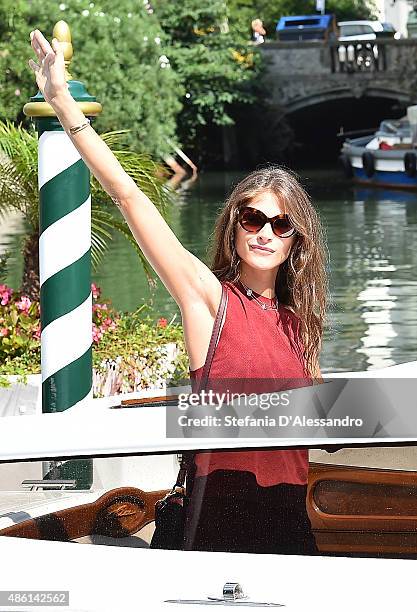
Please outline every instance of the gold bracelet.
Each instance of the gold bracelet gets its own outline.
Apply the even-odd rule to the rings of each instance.
[[[70,127],[69,130],[70,134],[73,135],[84,129],[89,125],[90,125],[90,119],[86,118],[86,120],[83,124],[76,126]]]

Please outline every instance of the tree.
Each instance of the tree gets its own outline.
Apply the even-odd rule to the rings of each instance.
[[[39,272],[38,251],[39,229],[39,207],[37,155],[38,147],[37,136],[34,130],[27,131],[21,126],[16,127],[10,122],[0,122],[0,216],[11,210],[16,210],[23,214],[28,230],[23,249],[24,267],[21,290],[32,299],[39,299]],[[106,142],[127,172],[166,217],[168,204],[172,196],[156,176],[158,168],[149,156],[129,150],[123,142],[123,132],[102,134],[102,138]],[[114,230],[119,231],[129,240],[136,250],[148,279],[152,283],[153,276],[150,266],[135,241],[127,225],[118,215],[111,212],[107,205],[111,200],[93,176],[91,182],[92,206],[92,261],[94,266],[98,265]]]
[[[36,91],[33,75],[26,62],[31,56],[29,41],[29,32],[36,28],[40,29],[50,38],[55,22],[64,19],[69,24],[72,34],[74,50],[74,59],[69,69],[75,78],[84,82],[89,92],[97,97],[104,109],[96,124],[99,132],[129,129],[128,142],[139,151],[159,156],[172,152],[171,140],[176,141],[176,117],[181,108],[182,89],[178,76],[163,60],[167,38],[163,32],[155,16],[147,12],[143,4],[132,0],[120,0],[116,3],[110,0],[30,0],[0,0],[0,74],[4,75],[0,88],[0,118],[22,121],[27,128],[29,123],[22,113],[23,106]]]
[[[183,0],[177,3],[170,0],[155,0],[155,13],[166,35],[171,41],[169,61],[181,81],[184,91],[183,106],[178,118],[178,128],[181,141],[188,146],[195,144],[199,129],[204,126],[226,126],[234,123],[233,108],[237,105],[252,103],[256,100],[251,87],[261,67],[260,55],[254,47],[248,44],[248,39],[236,31],[229,30],[226,3],[222,0],[212,0],[206,4],[200,0]]]

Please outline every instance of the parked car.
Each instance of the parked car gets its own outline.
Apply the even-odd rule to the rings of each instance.
[[[400,33],[396,32],[395,28],[389,23],[377,21],[365,20],[360,20],[356,21],[344,21],[338,23],[339,33],[339,42],[358,41],[371,41],[383,38],[393,38],[397,39],[401,37]]]

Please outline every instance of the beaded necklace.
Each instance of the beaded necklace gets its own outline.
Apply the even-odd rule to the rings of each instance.
[[[247,296],[253,298],[254,301],[258,303],[261,308],[266,311],[267,310],[278,310],[278,306],[279,306],[278,300],[276,296],[275,297],[271,299],[271,305],[269,306],[265,303],[261,301],[254,295],[254,291],[250,288],[245,285],[240,279],[239,281],[245,290]]]

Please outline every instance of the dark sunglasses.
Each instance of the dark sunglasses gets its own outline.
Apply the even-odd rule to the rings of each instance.
[[[296,230],[292,225],[287,214],[282,213],[273,217],[269,218],[260,210],[249,207],[245,207],[239,211],[238,218],[239,223],[244,230],[250,232],[259,232],[267,222],[269,222],[275,235],[282,238],[290,237],[295,234]]]

